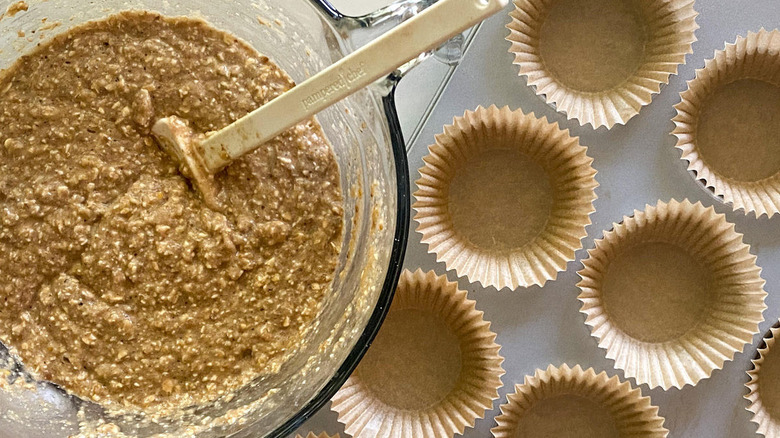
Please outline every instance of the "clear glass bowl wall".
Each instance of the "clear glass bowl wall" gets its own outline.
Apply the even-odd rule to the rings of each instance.
[[[303,343],[278,374],[259,379],[240,391],[234,398],[188,409],[178,417],[150,423],[138,416],[111,417],[98,406],[69,396],[55,386],[41,382],[32,382],[36,390],[0,389],[0,437],[60,437],[79,432],[79,422],[97,424],[102,420],[116,424],[129,436],[147,436],[163,432],[177,437],[190,427],[232,411],[238,418],[221,425],[195,428],[199,437],[235,435],[257,437],[274,433],[283,424],[296,421],[302,407],[314,399],[326,385],[347,378],[336,373],[348,359],[355,362],[359,356],[350,352],[364,349],[369,340],[362,333],[373,332],[379,321],[371,316],[380,298],[388,295],[383,286],[391,260],[398,203],[396,174],[388,122],[381,96],[374,91],[363,90],[317,116],[334,147],[340,166],[345,202],[345,238],[333,290]],[[281,66],[297,83],[349,53],[350,43],[314,5],[305,0],[142,0],[116,1],[28,0],[29,10],[0,21],[0,69],[8,68],[21,55],[34,49],[36,44],[79,24],[130,9],[146,9],[169,15],[198,17],[243,39]],[[0,347],[0,355],[13,377],[25,378],[24,370]],[[44,17],[47,25],[60,21],[60,26],[47,30],[32,31],[41,28]],[[13,1],[0,0],[0,10],[5,10]],[[25,31],[26,37],[17,36],[20,29]]]

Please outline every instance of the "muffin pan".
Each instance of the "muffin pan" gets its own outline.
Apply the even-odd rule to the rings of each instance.
[[[465,290],[497,334],[506,371],[499,397],[487,415],[464,433],[465,438],[488,437],[507,395],[528,375],[551,364],[567,364],[614,375],[636,387],[657,406],[671,437],[750,438],[757,436],[746,396],[747,373],[761,337],[756,333],[743,351],[696,385],[677,389],[650,388],[619,371],[591,336],[578,300],[581,263],[596,241],[625,216],[661,201],[690,199],[725,215],[755,256],[768,294],[759,333],[764,333],[780,316],[780,215],[757,217],[733,210],[692,178],[673,137],[675,106],[695,73],[715,52],[749,32],[780,27],[780,3],[776,0],[696,0],[694,8],[698,14],[693,51],[657,95],[624,125],[616,125],[610,129],[583,126],[548,105],[520,78],[507,42],[509,15],[514,6],[482,24],[458,67],[449,78],[440,98],[435,100],[409,145],[410,180],[416,181],[425,156],[436,135],[457,116],[481,106],[509,107],[557,123],[587,147],[597,174],[595,209],[582,248],[556,279],[544,285],[498,291],[455,276],[428,251],[412,223],[405,264],[408,269],[432,270],[458,282],[460,289]],[[345,434],[334,412],[322,409],[302,430],[328,430]],[[415,96],[412,87],[419,83],[410,76],[399,85],[399,98]]]

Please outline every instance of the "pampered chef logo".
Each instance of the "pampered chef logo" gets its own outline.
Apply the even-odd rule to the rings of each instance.
[[[309,109],[310,107],[323,100],[330,95],[337,92],[342,89],[346,88],[349,84],[366,75],[363,61],[355,67],[342,69],[339,73],[336,80],[319,90],[311,94],[301,101],[305,109]]]

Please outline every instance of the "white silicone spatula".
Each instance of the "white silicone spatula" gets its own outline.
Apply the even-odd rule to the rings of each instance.
[[[241,156],[254,150],[280,133],[390,73],[403,64],[499,11],[507,4],[509,0],[440,0],[432,6],[332,65],[225,128],[204,139],[196,139],[183,120],[171,116],[158,120],[151,130],[166,151],[179,161],[185,175],[194,181],[207,203],[216,203],[212,175]]]

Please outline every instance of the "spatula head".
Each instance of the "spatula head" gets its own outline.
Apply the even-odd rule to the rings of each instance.
[[[213,176],[205,165],[202,154],[198,145],[200,139],[188,125],[186,121],[176,116],[170,116],[158,120],[152,128],[152,132],[161,148],[167,153],[178,163],[180,172],[191,181],[202,197],[207,206],[217,210],[221,209],[217,197],[216,183]]]

